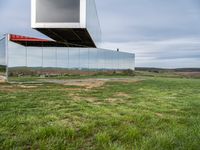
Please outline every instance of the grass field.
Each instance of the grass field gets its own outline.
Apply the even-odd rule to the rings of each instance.
[[[178,150],[200,150],[200,79],[185,78],[181,78],[177,76],[158,76],[154,77],[148,76],[144,76],[144,72],[137,76],[133,77],[123,76],[112,77],[100,76],[101,80],[84,79],[72,81],[70,78],[63,78],[59,79],[60,83],[55,81],[51,83],[46,80],[34,79],[35,83],[27,83],[32,78],[26,78],[14,79],[13,84],[3,83],[0,84],[0,149],[4,150],[11,149],[54,149],[85,150],[89,149],[104,150],[169,150],[177,149]],[[26,82],[20,83],[24,80]]]

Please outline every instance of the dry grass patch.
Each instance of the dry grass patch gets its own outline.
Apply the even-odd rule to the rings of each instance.
[[[116,94],[117,97],[124,98],[131,98],[131,96],[125,93],[121,92],[120,92]]]
[[[0,91],[3,92],[16,92],[22,90],[20,89],[16,86],[11,85],[2,83],[0,83]]]
[[[90,103],[94,105],[99,105],[103,103],[96,98],[94,97],[83,97],[78,94],[74,93],[70,93],[69,96],[71,98],[75,101],[78,102],[84,101],[88,103]]]
[[[25,89],[31,89],[39,87],[37,86],[25,85],[18,85],[18,87]]]
[[[163,114],[161,113],[155,113],[155,115],[159,117],[163,117]]]
[[[6,81],[6,77],[4,76],[0,76],[0,83],[5,83]]]
[[[100,80],[88,79],[86,80],[70,80],[64,83],[64,85],[71,86],[76,86],[85,87],[86,89],[90,89],[100,87],[104,85],[105,83],[105,81]]]
[[[175,74],[179,75],[190,78],[192,77],[193,78],[200,78],[200,72],[178,72]]]
[[[62,80],[50,79],[52,80],[48,79],[44,79],[40,81],[42,81],[50,83],[61,84],[67,86],[72,86],[81,87],[86,89],[90,89],[102,87],[105,83],[109,82],[113,82],[128,83],[134,83],[142,81],[140,80],[125,78],[112,78],[108,79],[110,78],[102,79],[95,79],[91,78],[89,79],[74,79]],[[73,90],[77,90],[77,88],[70,88],[71,91],[71,89]]]

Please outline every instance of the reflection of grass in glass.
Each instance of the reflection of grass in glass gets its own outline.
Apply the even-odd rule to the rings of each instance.
[[[118,76],[116,77],[134,76],[135,74],[136,73],[132,70],[103,70],[97,69],[99,70],[92,69],[88,70],[83,68],[80,70],[76,68],[72,69],[58,68],[53,68],[29,67],[12,67],[14,68],[9,68],[8,70],[9,81],[18,80],[30,80],[30,81],[42,78],[57,78],[62,79],[81,78],[86,78],[90,77],[92,78],[104,76],[108,77],[113,77]]]
[[[6,71],[6,67],[1,65],[0,66],[0,72],[5,72]]]
[[[165,149],[199,149],[200,133],[200,79],[189,79],[162,77],[156,76],[129,77],[132,78],[142,78],[143,80],[139,82],[108,82],[100,87],[89,89],[78,87],[46,83],[0,84],[0,144],[1,149],[10,149],[14,148],[19,149],[107,149]]]

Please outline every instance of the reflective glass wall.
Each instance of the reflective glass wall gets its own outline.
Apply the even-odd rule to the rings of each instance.
[[[8,67],[11,68],[21,67],[40,68],[57,68],[73,70],[125,70],[129,69],[134,70],[135,68],[135,58],[134,54],[114,51],[102,49],[92,48],[78,48],[56,47],[26,47],[16,43],[9,41],[8,44]]]
[[[96,6],[95,0],[86,0],[86,26],[93,39],[94,40],[96,45],[99,46],[99,45],[101,41],[101,29],[99,20],[97,11]]]
[[[6,62],[6,58],[5,60],[6,54],[6,48],[5,43],[6,45],[6,41],[5,37],[4,37],[0,39],[0,65],[5,66]]]
[[[4,37],[0,39],[0,82],[6,78],[4,77],[6,74],[6,38]]]

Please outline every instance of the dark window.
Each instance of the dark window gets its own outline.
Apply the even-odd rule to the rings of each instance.
[[[73,23],[80,22],[80,0],[37,0],[36,3],[36,22],[39,23]]]

